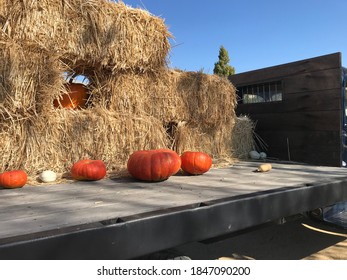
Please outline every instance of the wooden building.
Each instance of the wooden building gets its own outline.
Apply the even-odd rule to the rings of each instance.
[[[346,104],[345,100],[346,76],[347,70],[341,66],[341,52],[295,62],[257,70],[233,75],[228,78],[237,87],[239,100],[236,111],[237,115],[247,115],[256,122],[256,132],[268,145],[267,153],[269,157],[318,165],[331,166],[345,166],[346,159],[344,155],[345,146]]]

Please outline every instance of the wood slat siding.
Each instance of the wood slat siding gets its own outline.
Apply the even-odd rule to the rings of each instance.
[[[300,131],[281,131],[275,132],[266,132],[262,133],[262,137],[267,144],[271,147],[271,149],[276,151],[276,157],[282,159],[286,160],[299,161],[304,162],[301,159],[309,158],[311,161],[320,162],[320,165],[330,165],[330,157],[338,157],[338,155],[335,147],[340,145],[339,132],[321,131],[310,131],[304,134]],[[288,151],[287,142],[289,145],[289,154]]]
[[[340,116],[337,111],[312,111],[308,112],[271,113],[252,114],[252,119],[257,120],[257,128],[262,131],[286,131],[286,132],[294,130],[299,131],[306,134],[312,131],[329,131],[333,132],[339,130]]]
[[[237,109],[239,112],[241,109],[243,114],[255,114],[272,113],[305,112],[309,112],[318,110],[327,111],[335,111],[340,110],[340,104],[341,94],[340,89],[329,89],[331,90],[316,91],[306,92],[287,94],[283,97],[285,102],[269,102],[259,103],[255,105],[253,104],[239,104]]]
[[[236,110],[237,115],[248,115],[253,120],[257,122],[256,131],[269,146],[267,153],[273,157],[288,160],[288,152],[287,141],[289,141],[290,159],[295,161],[327,166],[341,166],[342,159],[341,154],[342,147],[341,134],[342,103],[341,96],[342,89],[341,76],[341,53],[332,54],[305,60],[233,75],[228,78],[236,87],[274,81],[282,81],[282,94],[283,100],[279,102],[273,102],[249,104],[239,104]]]
[[[313,70],[314,71],[308,73],[291,76],[283,77],[283,82],[284,90],[285,94],[298,93],[310,92],[320,90],[338,89],[341,88],[341,68],[335,68],[333,69],[329,69],[317,71]]]
[[[336,53],[332,54],[318,57],[295,62],[270,67],[237,74],[230,76],[230,80],[236,85],[239,86],[257,83],[260,81],[274,81],[278,77],[287,77],[300,74],[316,71],[337,68],[337,65],[341,66],[341,53]]]

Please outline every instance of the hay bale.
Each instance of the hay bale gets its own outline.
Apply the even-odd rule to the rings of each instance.
[[[28,127],[27,120],[19,120],[21,121],[11,119],[10,121],[9,119],[5,121],[3,120],[0,121],[0,149],[1,159],[0,168],[0,172],[2,172],[13,169],[20,169],[23,165],[26,159],[25,152],[25,146],[28,135],[27,130]]]
[[[53,99],[60,95],[64,90],[63,86],[64,80],[62,76],[63,70],[63,64],[48,52],[36,45],[23,43],[21,44],[7,38],[0,36],[0,112],[5,119],[10,118],[18,119],[33,116],[52,107]]]
[[[231,147],[230,143],[231,133],[233,126],[233,121],[222,125],[209,127],[209,128],[200,126],[198,123],[193,123],[179,122],[176,128],[173,139],[173,147],[180,155],[185,151],[201,151],[210,154],[213,158],[217,159],[222,158],[231,158]]]
[[[170,47],[169,40],[171,36],[165,24],[163,19],[154,16],[144,10],[132,8],[121,2],[116,3],[106,0],[6,0],[0,0],[0,26],[7,36],[17,41],[27,41],[34,42],[41,47],[57,54],[68,65],[74,69],[84,68],[88,67],[93,69],[106,68],[114,71],[127,70],[146,71],[166,66],[166,60]]]
[[[175,85],[171,70],[163,69],[158,71],[153,71],[139,74],[132,72],[128,72],[118,75],[98,76],[96,85],[93,84],[92,95],[92,100],[93,106],[106,108],[106,109],[120,113],[152,116],[160,120],[164,123],[181,120],[188,117],[187,113],[185,109],[183,100],[174,89]]]
[[[148,72],[140,74],[129,72],[118,75],[99,76],[91,79],[95,81],[92,93],[94,106],[99,106],[122,113],[141,114],[149,115],[161,120],[165,124],[182,121],[193,122],[201,126],[210,127],[230,122],[230,120],[235,118],[236,95],[234,86],[226,79],[215,75],[209,75],[198,72],[185,72],[177,70],[161,69],[162,70]]]
[[[175,93],[183,99],[185,106],[185,110],[188,115],[188,121],[194,123],[200,127],[204,127],[208,129],[224,125],[228,126],[232,120],[236,117],[234,109],[237,103],[236,96],[236,92],[235,88],[226,78],[215,75],[210,75],[199,72],[185,72],[176,70],[174,74],[178,76],[175,81]]]
[[[153,149],[166,147],[168,143],[165,130],[160,122],[150,117],[123,115],[105,110],[97,109],[92,110],[79,110],[81,111],[67,110],[54,111],[48,116],[32,119],[27,123],[24,134],[24,150],[18,156],[23,159],[19,162],[9,161],[7,168],[19,167],[24,168],[30,174],[36,174],[46,169],[52,169],[57,172],[62,173],[69,171],[73,163],[81,158],[102,159],[106,164],[109,171],[114,170],[119,170],[125,167],[128,158],[131,153],[136,150],[147,149]],[[13,148],[18,144],[19,139],[5,142]]]
[[[235,119],[235,124],[231,132],[231,142],[232,154],[235,158],[242,159],[247,159],[250,151],[254,150],[255,147],[254,136],[255,123],[247,116],[240,116]]]

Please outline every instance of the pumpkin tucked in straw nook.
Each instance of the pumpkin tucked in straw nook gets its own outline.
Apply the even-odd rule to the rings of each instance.
[[[87,100],[88,100],[88,93],[87,89],[84,84],[76,83],[67,83],[66,86],[68,93],[64,94],[59,98],[55,99],[53,103],[54,107],[58,107],[62,106],[63,108],[78,109],[85,108]]]

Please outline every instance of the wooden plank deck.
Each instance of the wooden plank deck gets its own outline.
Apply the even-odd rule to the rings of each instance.
[[[0,245],[6,245],[7,241],[19,236],[31,235],[45,231],[60,232],[64,228],[111,220],[122,219],[126,217],[188,205],[197,205],[208,202],[247,196],[260,197],[266,192],[286,190],[286,191],[310,188],[318,188],[336,183],[343,184],[343,195],[341,191],[332,198],[337,201],[347,199],[347,169],[335,167],[324,167],[295,164],[272,163],[273,169],[266,173],[257,173],[253,172],[260,162],[239,162],[233,166],[217,169],[212,169],[207,173],[201,176],[187,176],[179,175],[170,177],[166,182],[150,183],[141,182],[130,179],[119,179],[115,180],[107,179],[95,182],[76,182],[72,183],[42,186],[26,186],[21,189],[8,190],[0,188]],[[320,200],[324,201],[326,189],[323,190]],[[305,206],[301,205],[297,211],[302,211]],[[295,205],[296,201],[291,201]]]

